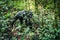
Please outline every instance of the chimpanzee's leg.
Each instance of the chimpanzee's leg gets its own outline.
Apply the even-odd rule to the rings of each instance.
[[[20,24],[23,24],[23,17],[20,16],[19,18]]]
[[[29,18],[29,26],[32,26],[32,22]]]
[[[29,20],[27,19],[25,19],[25,25],[28,26],[29,24]]]
[[[14,23],[15,23],[19,16],[15,16],[13,21],[11,23],[12,27]]]
[[[32,23],[30,19],[25,19],[25,22],[26,26],[32,26]]]
[[[29,18],[29,25],[30,27],[28,28],[32,29],[32,22]]]

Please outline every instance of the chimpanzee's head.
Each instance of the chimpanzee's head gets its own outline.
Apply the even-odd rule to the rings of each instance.
[[[28,10],[24,10],[25,12],[25,14],[23,14],[29,18],[33,18],[31,17],[33,16],[32,11]]]
[[[31,11],[28,11],[27,17],[30,18],[32,18],[33,15]]]

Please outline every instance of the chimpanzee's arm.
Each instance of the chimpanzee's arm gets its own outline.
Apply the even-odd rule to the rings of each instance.
[[[16,21],[18,18],[18,16],[15,16],[11,24],[13,27],[13,25]]]
[[[20,11],[15,15],[14,19],[11,24],[13,25],[17,20],[18,19],[19,19],[21,24],[23,23],[23,19],[25,15],[25,12],[24,11]]]

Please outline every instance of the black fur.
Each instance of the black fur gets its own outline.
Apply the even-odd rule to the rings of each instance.
[[[26,27],[27,26],[29,26],[27,25],[32,26],[30,18],[32,18],[33,15],[31,11],[20,11],[15,15],[14,19],[11,24],[13,25],[17,20],[18,18],[20,22],[20,24],[23,24],[23,20],[25,20]],[[26,18],[25,19],[25,17],[26,17]]]

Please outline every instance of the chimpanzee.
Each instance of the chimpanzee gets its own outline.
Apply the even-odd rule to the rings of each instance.
[[[31,11],[30,11],[22,10],[24,11],[20,11],[15,15],[14,19],[11,24],[12,24],[13,27],[13,25],[17,20],[18,18],[20,22],[20,24],[23,24],[23,20],[25,20],[26,27],[27,26],[32,26],[32,24],[31,19],[33,15]]]

